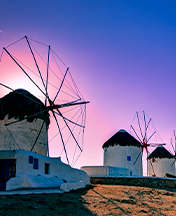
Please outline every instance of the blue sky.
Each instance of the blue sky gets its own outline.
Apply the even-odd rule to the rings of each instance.
[[[130,132],[130,126],[136,111],[145,110],[152,119],[163,141],[167,143],[167,148],[172,149],[170,146],[170,140],[173,130],[176,130],[176,107],[175,94],[176,66],[175,62],[176,56],[176,15],[175,11],[176,5],[175,1],[150,1],[94,0],[34,1],[16,1],[9,0],[0,2],[0,48],[9,44],[17,40],[25,35],[29,37],[51,45],[55,51],[69,67],[75,80],[85,99],[91,102],[87,107],[87,119],[85,135],[84,151],[76,165],[78,167],[85,165],[101,165],[103,162],[103,153],[102,146],[104,142],[120,129],[123,128]]]

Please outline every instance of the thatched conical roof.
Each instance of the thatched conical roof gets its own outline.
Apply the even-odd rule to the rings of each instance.
[[[103,149],[108,147],[111,146],[119,145],[122,146],[135,146],[140,148],[142,147],[140,142],[137,140],[127,132],[124,130],[120,130],[102,145]]]
[[[41,111],[46,109],[44,104],[37,98],[29,92],[23,89],[18,89],[14,91],[13,91],[1,98],[0,99],[0,120],[3,120],[7,114],[9,119],[13,118],[17,119],[22,120],[26,117],[28,122],[32,122],[36,119],[39,118],[45,121],[48,127],[50,122],[49,118],[49,114],[48,111],[42,112]],[[30,116],[33,115],[32,117]]]
[[[169,158],[174,158],[174,156],[162,146],[158,146],[147,158],[147,159],[156,158],[161,158],[159,159],[163,158],[167,158],[171,159]]]

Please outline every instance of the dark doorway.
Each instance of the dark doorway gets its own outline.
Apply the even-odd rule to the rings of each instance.
[[[6,182],[11,178],[16,176],[16,160],[14,159],[0,159],[0,191],[4,191],[6,188]]]

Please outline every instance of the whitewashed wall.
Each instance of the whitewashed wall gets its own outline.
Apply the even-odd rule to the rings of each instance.
[[[109,166],[125,168],[129,169],[132,173],[132,176],[141,176],[143,175],[142,162],[142,149],[134,146],[124,146],[117,145],[113,146],[109,146],[108,148],[104,148],[104,166]],[[127,156],[131,156],[131,161],[129,161],[127,160]],[[139,157],[136,163],[134,165],[134,163],[138,156],[139,156]],[[140,153],[140,156],[139,155]]]
[[[21,150],[20,150],[15,151],[14,159],[15,157],[17,161],[16,164],[16,175],[18,175],[22,173],[38,175],[44,175],[44,174],[48,176],[48,174],[45,174],[45,163],[48,163],[50,167],[49,170],[49,175],[52,176],[56,176],[61,179],[71,182],[72,181],[78,181],[83,180],[87,183],[89,182],[89,178],[87,176],[85,172],[78,169],[73,168],[70,166],[66,164],[61,161],[60,157],[56,158],[53,158],[41,155],[31,152]],[[29,163],[29,156],[34,156],[32,157],[38,159],[38,169],[34,169],[32,164]]]
[[[153,159],[147,160],[147,164],[148,168],[147,167],[148,176],[153,176],[154,174],[155,173],[157,177],[164,177],[166,173],[172,174],[175,175],[175,161],[174,163],[175,159],[174,158],[168,159],[170,158],[156,158],[155,162],[152,162],[152,160]],[[152,168],[153,165],[153,170]],[[150,164],[152,163],[152,165]],[[153,171],[154,169],[154,173]],[[150,162],[151,160],[151,163]]]
[[[90,177],[105,177],[112,176],[110,177],[125,176],[130,176],[130,170],[125,168],[116,167],[108,166],[85,166],[81,167],[81,170],[85,171]]]
[[[63,163],[60,158],[53,158],[42,155],[36,153],[30,152],[23,150],[16,150],[12,151],[2,150],[0,152],[0,159],[16,159],[16,177],[10,179],[6,184],[6,190],[12,190],[22,188],[39,188],[56,187],[60,187],[62,190],[67,191],[85,187],[88,184],[90,184],[90,179],[88,175],[84,171],[77,169],[73,168],[68,165]],[[38,169],[34,169],[34,163],[29,163],[29,156],[34,159],[38,159]],[[49,164],[49,173],[45,175],[45,163]]]
[[[29,151],[30,151],[38,135],[43,122],[43,120],[39,119],[31,123],[26,120],[21,121],[17,123],[12,124],[6,127],[4,126],[6,122],[7,123],[13,122],[17,120],[13,118],[8,120],[7,115],[4,120],[0,121],[0,150],[8,150],[23,149]],[[46,124],[44,123],[42,131],[33,150],[33,152],[44,155],[47,155],[48,149],[48,136],[46,128]]]

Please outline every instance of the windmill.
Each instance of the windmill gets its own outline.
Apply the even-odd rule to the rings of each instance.
[[[140,155],[144,153],[144,149],[148,158],[149,151],[148,148],[151,147],[156,147],[161,145],[165,145],[162,141],[161,137],[159,135],[156,130],[151,118],[147,115],[147,114],[144,110],[142,111],[136,111],[135,115],[131,124],[131,134],[135,136],[139,141],[141,144],[142,150],[134,162],[134,165],[138,159]],[[155,176],[154,168],[153,171],[153,172]],[[150,162],[152,167],[153,167],[151,162]]]
[[[29,103],[38,103],[36,98],[40,98],[43,104],[41,109],[34,112],[27,116],[24,115],[22,118],[16,117],[10,121],[4,123],[4,128],[10,133],[13,140],[18,145],[18,144],[14,137],[11,127],[18,127],[18,123],[36,117],[45,113],[49,116],[50,120],[49,130],[48,153],[49,156],[52,150],[58,156],[63,156],[65,161],[69,164],[73,166],[79,157],[83,149],[83,139],[85,126],[86,110],[86,104],[90,102],[85,101],[73,78],[69,68],[53,50],[50,46],[25,36],[20,39],[5,47],[3,49],[0,59],[1,80],[0,85],[1,89],[1,93],[5,94],[10,92],[14,92],[20,96],[28,98]],[[40,127],[41,127],[33,143],[33,148],[30,150],[33,151],[35,145],[41,135],[44,125],[44,120]],[[37,97],[35,98],[27,94],[15,89],[25,89]]]

